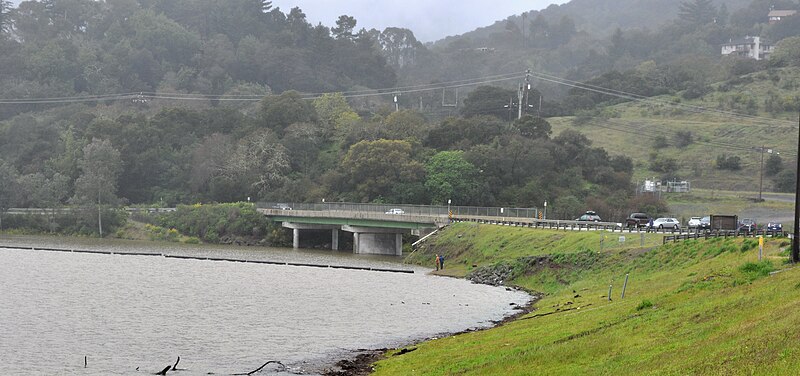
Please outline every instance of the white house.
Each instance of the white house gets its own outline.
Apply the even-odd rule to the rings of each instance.
[[[780,21],[784,18],[792,16],[798,12],[795,10],[771,10],[768,15],[768,23],[772,24]]]
[[[774,49],[774,45],[773,45],[761,40],[761,38],[756,36],[746,36],[745,38],[734,40],[733,39],[728,43],[722,45],[721,52],[722,55],[730,55],[748,57],[757,60],[767,59]]]

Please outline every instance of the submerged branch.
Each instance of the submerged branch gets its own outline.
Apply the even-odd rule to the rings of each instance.
[[[247,373],[241,373],[231,374],[234,376],[248,376],[260,371],[262,369],[269,364],[274,363],[279,365],[283,368],[281,369],[286,369],[285,365],[279,361],[273,360],[272,360],[265,363],[261,366],[254,370]]]

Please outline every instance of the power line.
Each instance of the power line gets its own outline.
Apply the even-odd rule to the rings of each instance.
[[[763,125],[775,126],[774,123],[778,122],[794,125],[793,121],[774,119],[753,115],[744,114],[732,111],[721,110],[672,102],[644,96],[637,94],[574,81],[538,72],[531,72],[531,75],[544,81],[602,94],[640,102],[683,108],[696,113],[714,113],[727,116],[741,118],[747,118],[752,120],[756,120]]]
[[[33,98],[0,99],[0,104],[56,104],[90,102],[114,100],[128,100],[137,98],[188,101],[205,101],[209,100],[224,101],[257,102],[263,99],[263,95],[229,95],[223,94],[219,95],[203,94],[144,92],[124,93],[100,95]],[[412,93],[480,85],[518,79],[525,73],[521,72],[450,81],[441,83],[424,84],[400,87],[324,93],[300,93],[302,99],[311,100],[320,98],[326,94],[342,94],[346,98],[374,97],[395,94]]]

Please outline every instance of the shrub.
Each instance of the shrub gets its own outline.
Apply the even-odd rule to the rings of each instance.
[[[266,234],[269,221],[264,216],[257,212],[254,205],[247,203],[231,203],[226,204],[179,206],[176,211],[162,216],[159,220],[159,224],[164,227],[173,228],[183,234],[199,238],[206,242],[217,243],[219,239],[228,236],[239,236],[248,237],[257,234]]]
[[[674,136],[674,140],[676,147],[680,148],[684,148],[688,146],[693,143],[694,139],[693,140],[693,135],[691,131],[677,131]]]
[[[760,278],[768,276],[771,272],[775,270],[774,266],[771,261],[765,261],[767,260],[756,263],[749,262],[739,267],[739,271],[743,274],[746,282],[751,282]]]
[[[654,304],[649,300],[643,300],[636,308],[637,311],[640,311],[649,308],[653,307]]]
[[[746,239],[742,244],[740,250],[742,252],[746,252],[753,249],[757,246],[758,242],[757,240],[750,239]]]
[[[182,241],[186,244],[199,244],[200,242],[200,240],[196,237],[189,237]]]
[[[737,156],[727,156],[726,154],[722,154],[717,156],[716,163],[718,169],[725,170],[737,171],[741,169],[741,158]]]
[[[657,149],[661,149],[665,148],[669,146],[666,136],[662,135],[658,135],[653,138],[653,148]]]

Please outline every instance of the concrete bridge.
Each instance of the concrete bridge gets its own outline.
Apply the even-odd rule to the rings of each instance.
[[[330,231],[331,248],[337,251],[342,243],[340,237],[344,233],[352,233],[353,253],[362,254],[402,255],[402,237],[405,233],[423,237],[457,219],[506,220],[521,220],[537,218],[539,212],[537,208],[519,208],[417,205],[377,204],[333,202],[309,203],[276,203],[258,202],[257,206],[258,210],[273,221],[282,223],[282,227],[293,229],[293,247],[299,249],[304,232],[313,231]]]
[[[388,214],[378,211],[354,211],[338,209],[300,210],[292,210],[287,205],[284,209],[276,208],[261,208],[257,210],[273,221],[282,223],[282,227],[293,229],[293,248],[300,248],[301,237],[304,231],[331,231],[331,247],[334,251],[339,249],[340,241],[340,231],[353,234],[353,252],[359,254],[402,255],[402,235],[407,234],[424,235],[446,225],[449,217],[445,214]]]

